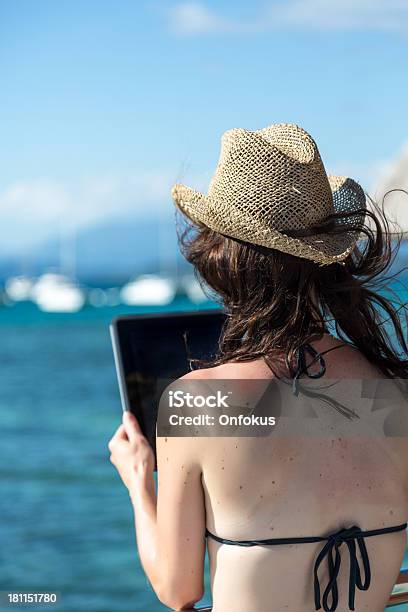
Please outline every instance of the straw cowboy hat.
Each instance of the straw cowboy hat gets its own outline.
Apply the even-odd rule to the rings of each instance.
[[[363,189],[351,178],[327,175],[316,144],[306,131],[294,124],[276,124],[256,131],[233,129],[225,132],[222,138],[220,158],[207,196],[185,185],[176,184],[171,191],[176,206],[196,224],[210,228],[224,235],[247,242],[275,249],[325,265],[343,261],[352,251],[359,236],[355,223],[362,224],[366,207],[366,199]],[[342,222],[330,220],[330,215],[339,212],[347,214]],[[320,226],[327,223],[327,227]]]

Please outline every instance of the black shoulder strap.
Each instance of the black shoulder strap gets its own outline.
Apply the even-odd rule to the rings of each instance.
[[[296,367],[295,374],[293,378],[293,386],[294,392],[297,396],[298,390],[297,382],[301,375],[305,374],[310,378],[320,378],[326,373],[326,364],[322,356],[332,351],[346,346],[350,346],[350,344],[345,343],[332,347],[321,352],[319,352],[310,344],[306,343],[298,348],[296,356]],[[264,355],[263,358],[265,362],[276,378],[282,378],[278,375],[273,366],[269,355]],[[320,368],[318,372],[313,373],[309,372],[309,368],[316,362],[319,362]],[[308,364],[306,364],[306,352],[312,357],[312,361]]]

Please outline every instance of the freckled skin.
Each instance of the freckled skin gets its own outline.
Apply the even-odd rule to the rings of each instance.
[[[310,437],[296,438],[273,437],[257,438],[225,438],[206,438],[199,459],[202,469],[207,528],[222,537],[230,539],[256,539],[278,537],[322,535],[352,524],[360,525],[362,529],[372,529],[403,523],[408,517],[408,443],[400,438],[366,438],[348,439],[329,425],[330,435],[314,439]],[[214,608],[213,612],[232,610],[242,612],[280,612],[285,609],[295,612],[309,612],[313,611],[312,566],[321,546],[313,544],[244,548],[223,545],[208,540]],[[372,612],[383,612],[404,554],[406,540],[404,532],[367,539],[373,579],[369,591],[356,593],[356,610],[366,609]],[[378,378],[379,374],[356,350],[345,348],[328,354],[326,358],[327,378]],[[203,372],[203,378],[265,378],[272,376],[263,361],[226,364]],[[342,567],[339,579],[340,601],[338,612],[347,612],[348,558],[344,545],[341,549]],[[327,336],[313,344],[318,351],[326,350],[338,342]]]

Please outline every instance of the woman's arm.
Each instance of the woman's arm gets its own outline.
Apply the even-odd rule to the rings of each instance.
[[[197,454],[198,438],[157,438],[157,455],[159,479],[157,499],[153,475],[154,461],[152,450],[141,432],[136,419],[131,413],[124,413],[123,423],[118,429],[109,444],[111,459],[128,490],[134,508],[137,544],[141,561],[147,576],[160,600],[169,607],[180,610],[190,607],[202,597],[205,548],[205,511],[200,469]]]
[[[165,577],[164,581],[171,601],[181,607],[190,607],[202,598],[204,591],[205,523],[205,507],[204,494],[201,479],[201,466],[198,460],[201,439],[195,438],[157,437],[158,485],[158,502],[157,506],[158,526],[158,543],[157,548],[161,563],[162,571]]]

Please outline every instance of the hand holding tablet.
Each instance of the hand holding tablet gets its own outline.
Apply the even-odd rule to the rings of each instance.
[[[216,352],[221,331],[226,316],[222,311],[214,309],[200,312],[156,313],[117,318],[112,323],[110,328],[122,405],[123,410],[128,410],[135,414],[141,430],[154,450],[158,403],[162,392],[168,384],[190,371],[192,359],[210,359]]]

